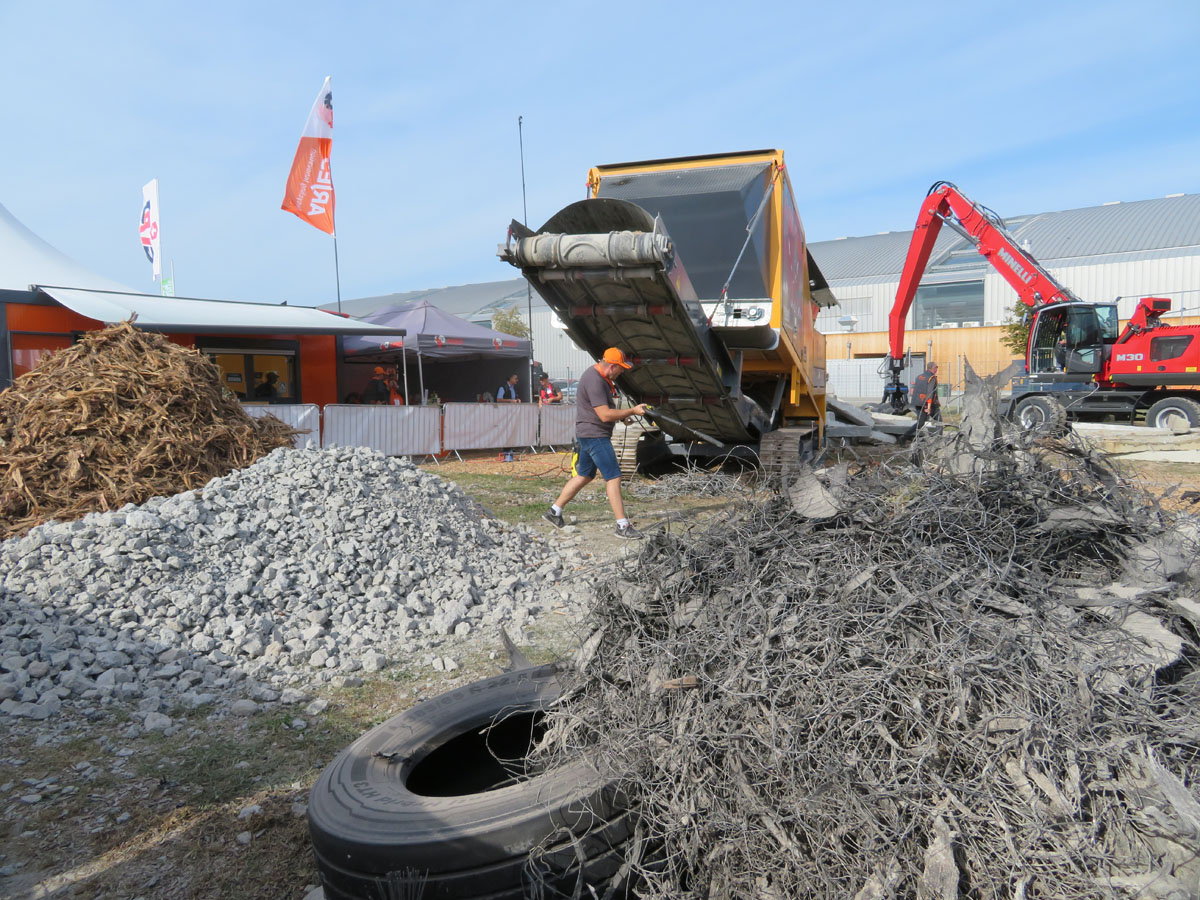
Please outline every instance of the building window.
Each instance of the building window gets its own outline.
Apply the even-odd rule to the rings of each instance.
[[[46,357],[58,350],[69,348],[74,342],[74,337],[70,334],[45,334],[14,333],[10,334],[12,354],[12,377],[16,378],[32,370]]]
[[[258,403],[300,403],[298,376],[297,351],[291,350],[243,347],[206,346],[201,348],[202,353],[220,369],[222,384],[243,402]]]
[[[918,287],[914,304],[914,330],[963,325],[967,323],[976,324],[984,320],[984,280],[932,285],[922,285]]]

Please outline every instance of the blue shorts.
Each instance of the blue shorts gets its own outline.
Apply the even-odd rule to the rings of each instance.
[[[598,470],[605,481],[620,478],[621,472],[610,438],[578,438],[579,451],[573,462],[572,474],[590,478],[594,477]]]

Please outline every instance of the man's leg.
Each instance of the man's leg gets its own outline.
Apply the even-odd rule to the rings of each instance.
[[[580,490],[594,479],[597,469],[585,443],[577,441],[576,448],[572,456],[571,475],[551,509],[552,514],[556,508],[559,516],[564,506],[577,495]]]
[[[576,496],[581,489],[593,480],[594,475],[589,476],[573,475],[564,486],[559,496],[554,505],[561,509]]]
[[[621,480],[619,476],[605,481],[605,488],[609,503],[615,518],[618,522],[626,518],[623,505],[623,499],[621,491]]]

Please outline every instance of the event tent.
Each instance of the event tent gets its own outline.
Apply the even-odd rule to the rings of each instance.
[[[485,358],[528,358],[531,341],[489,329],[443,311],[425,300],[386,308],[361,318],[364,322],[397,330],[392,335],[381,337],[374,335],[347,336],[343,342],[343,353],[349,361],[394,361],[401,350],[416,352],[421,358],[435,360],[469,361]]]
[[[425,299],[411,303],[385,308],[364,317],[362,321],[396,330],[394,335],[382,338],[371,335],[346,336],[343,340],[343,352],[346,362],[401,362],[405,380],[405,396],[408,396],[407,377],[407,352],[412,351],[416,355],[421,396],[425,396],[424,361],[465,362],[485,359],[528,358],[531,352],[531,342],[527,339],[505,334],[471,322],[441,310]]]

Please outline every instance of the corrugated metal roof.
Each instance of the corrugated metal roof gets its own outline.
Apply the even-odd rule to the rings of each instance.
[[[263,333],[369,334],[386,335],[395,334],[395,329],[370,324],[315,308],[226,301],[163,297],[157,295],[104,291],[37,285],[37,289],[82,316],[110,324],[128,320],[135,316],[137,328],[163,332],[234,333]]]
[[[1018,242],[1045,266],[1065,265],[1088,258],[1120,256],[1124,259],[1138,259],[1161,251],[1200,252],[1200,194],[1185,194],[1174,197],[1162,198],[1010,217],[1004,222]],[[912,230],[810,243],[809,248],[832,284],[894,279],[900,275],[912,234]],[[930,280],[946,280],[953,270],[961,270],[961,278],[988,268],[980,257],[981,268],[970,264],[967,258],[973,250],[968,242],[946,228],[940,232],[927,274]]]
[[[506,307],[516,304],[525,309],[527,289],[527,282],[522,278],[500,281],[412,291],[352,299],[342,301],[342,311],[358,316],[366,316],[381,309],[426,300],[442,310],[458,316],[469,316],[487,307]],[[538,293],[533,291],[532,298],[534,309],[546,308]],[[331,309],[335,305],[327,304],[321,308]]]
[[[849,279],[854,281],[882,277],[894,277],[902,268],[911,238],[911,231],[906,231],[809,243],[808,249],[831,284]],[[933,259],[937,259],[946,254],[954,243],[961,243],[961,238],[944,228],[936,241]]]

